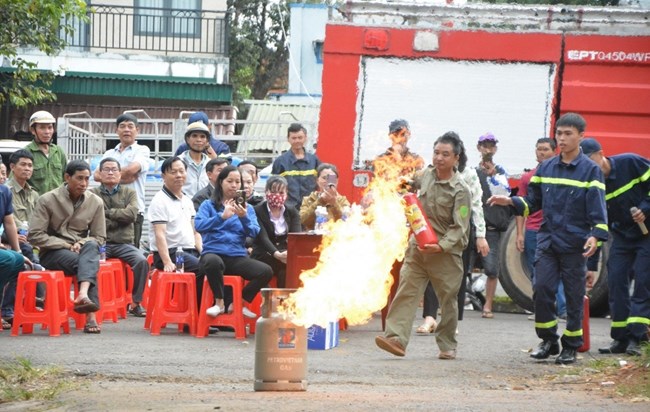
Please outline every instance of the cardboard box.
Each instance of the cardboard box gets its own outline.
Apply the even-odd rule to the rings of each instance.
[[[339,326],[338,321],[334,322],[329,322],[326,328],[321,327],[313,324],[307,331],[308,349],[325,350],[338,346],[339,340]]]

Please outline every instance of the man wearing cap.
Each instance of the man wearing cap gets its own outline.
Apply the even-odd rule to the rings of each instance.
[[[513,215],[512,211],[507,208],[490,208],[487,203],[488,198],[493,195],[510,195],[510,189],[506,172],[504,168],[494,162],[493,157],[496,153],[498,141],[492,133],[488,132],[479,137],[477,149],[481,155],[481,161],[476,169],[483,195],[482,199],[486,231],[486,238],[489,248],[488,254],[482,260],[485,273],[487,277],[486,286],[485,302],[482,313],[482,318],[490,319],[494,317],[492,310],[500,269],[499,260],[501,239],[507,230]]]
[[[629,153],[606,157],[599,142],[592,138],[586,138],[581,143],[582,152],[599,166],[605,177],[605,196],[607,204],[608,221],[613,240],[610,247],[607,263],[607,276],[611,322],[610,335],[613,340],[608,347],[599,348],[599,353],[623,353],[640,356],[642,351],[641,345],[647,345],[650,322],[650,237],[647,233],[650,213],[650,161],[640,155]],[[593,272],[598,268],[598,255],[596,254],[588,260],[588,284],[593,283]],[[631,279],[634,279],[634,287],[631,298],[629,293]],[[643,232],[642,225],[646,228],[646,233]]]
[[[116,129],[120,142],[115,148],[107,150],[102,157],[104,159],[108,157],[114,158],[120,163],[121,169],[121,177],[120,184],[125,187],[130,187],[134,189],[136,193],[138,202],[138,215],[134,224],[134,245],[139,249],[144,218],[145,206],[145,186],[146,176],[150,161],[150,150],[147,146],[138,144],[136,141],[139,131],[138,124],[138,120],[133,114],[127,113],[123,113],[117,117],[116,124]],[[94,180],[99,183],[102,183],[102,176],[98,167],[93,176]]]
[[[28,181],[31,186],[41,195],[60,186],[63,182],[63,177],[67,162],[66,156],[60,147],[52,143],[54,132],[55,119],[48,111],[37,111],[30,118],[30,130],[33,136],[33,141],[24,148],[30,151],[34,157],[32,177]]]
[[[586,274],[586,259],[595,253],[599,243],[608,240],[607,215],[605,201],[605,188],[603,174],[599,167],[581,152],[579,143],[583,139],[586,122],[579,114],[567,113],[556,121],[556,140],[560,149],[560,154],[542,163],[529,183],[526,197],[499,195],[488,198],[488,205],[514,206],[515,213],[525,217],[538,210],[543,210],[543,221],[537,236],[534,289],[535,327],[537,335],[542,341],[537,349],[530,354],[532,358],[540,360],[559,353],[555,300],[559,282],[564,284],[567,308],[567,323],[561,338],[562,351],[555,360],[555,364],[568,364],[576,362],[576,353],[583,343],[582,321]]]
[[[208,140],[209,146],[206,146],[205,152],[211,159],[214,153],[218,156],[227,155],[230,153],[230,149],[227,144],[215,138],[210,134]],[[197,122],[201,122],[209,127],[209,123],[208,116],[203,112],[199,111],[192,114],[188,119],[188,125]],[[189,150],[189,145],[186,143],[182,143],[177,149],[174,156],[179,156],[185,151]]]
[[[317,156],[308,152],[305,147],[307,139],[307,130],[301,123],[294,123],[289,126],[287,133],[287,139],[290,145],[290,149],[277,157],[273,163],[271,174],[276,175],[280,175],[286,178],[288,183],[288,197],[285,203],[285,207],[293,207],[299,210],[304,197],[310,195],[312,191],[316,188],[317,174],[316,169],[321,163]]]
[[[186,180],[182,190],[187,196],[191,198],[200,190],[210,184],[205,170],[207,164],[211,157],[204,153],[210,135],[209,128],[200,121],[189,124],[186,130],[185,137],[185,141],[189,148],[179,156],[188,166]],[[213,151],[212,158],[217,156]]]

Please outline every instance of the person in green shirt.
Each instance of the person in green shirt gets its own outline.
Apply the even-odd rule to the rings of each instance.
[[[37,111],[30,118],[30,130],[34,138],[32,142],[24,148],[31,152],[34,158],[33,165],[33,175],[27,182],[41,195],[58,187],[63,183],[63,176],[67,163],[66,155],[60,147],[52,143],[54,132],[55,119],[48,111]]]

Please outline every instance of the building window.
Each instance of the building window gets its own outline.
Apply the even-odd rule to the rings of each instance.
[[[164,37],[192,37],[196,38],[200,37],[201,10],[202,10],[201,0],[135,0],[135,32],[139,35],[154,35]]]

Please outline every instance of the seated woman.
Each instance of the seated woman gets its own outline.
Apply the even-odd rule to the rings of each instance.
[[[240,168],[238,167],[242,176],[242,182],[243,190],[245,191],[247,203],[253,206],[256,206],[261,203],[264,199],[261,195],[257,194],[254,190],[255,179],[249,170]]]
[[[345,196],[339,195],[336,189],[338,181],[338,172],[335,165],[327,163],[322,163],[317,168],[317,186],[314,192],[304,198],[300,210],[300,220],[305,230],[313,230],[315,225],[316,209],[319,205],[327,208],[329,220],[337,220],[341,218],[343,213],[343,209],[350,206],[349,202]]]
[[[216,274],[220,281],[219,287],[213,291],[216,301],[215,305],[207,309],[206,313],[210,316],[215,317],[225,312],[231,303],[224,294],[223,274],[238,275],[250,282],[243,288],[242,297],[248,302],[252,302],[257,293],[269,283],[273,273],[271,267],[266,264],[249,257],[245,245],[246,236],[256,237],[260,230],[252,205],[236,203],[237,191],[242,189],[241,173],[235,166],[227,166],[219,173],[211,199],[204,201],[199,208],[195,220],[195,228],[202,235],[203,246],[200,262],[202,269],[207,273]],[[257,316],[244,306],[243,312],[244,316],[252,318]]]
[[[251,257],[268,264],[272,268],[277,280],[277,287],[285,288],[287,253],[287,237],[289,232],[301,232],[301,225],[297,209],[290,207],[285,207],[285,202],[287,198],[287,188],[288,184],[285,177],[275,175],[268,178],[265,189],[266,200],[254,207],[260,228],[260,233],[255,239]]]

